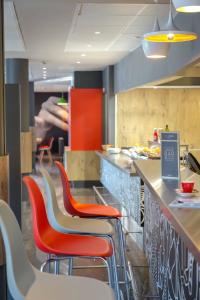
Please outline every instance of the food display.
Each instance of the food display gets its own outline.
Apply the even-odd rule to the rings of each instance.
[[[146,156],[150,158],[160,158],[160,147],[151,148],[147,147],[143,147],[143,149],[141,151],[142,155]]]
[[[149,158],[153,159],[160,158],[160,147],[146,147],[137,145],[132,147],[131,148],[122,150],[122,154],[123,153],[133,158],[141,158],[145,159]]]

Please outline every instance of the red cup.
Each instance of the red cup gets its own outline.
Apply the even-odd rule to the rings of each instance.
[[[192,193],[194,186],[194,182],[183,182],[181,183],[182,189],[182,191],[185,193]]]

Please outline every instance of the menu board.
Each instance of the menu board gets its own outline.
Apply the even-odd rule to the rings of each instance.
[[[179,133],[177,132],[161,132],[161,175],[163,179],[179,179],[180,175],[180,144]]]

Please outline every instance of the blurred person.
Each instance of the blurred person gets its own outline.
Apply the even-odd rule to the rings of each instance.
[[[42,103],[41,108],[37,116],[35,116],[35,135],[37,143],[40,144],[42,143],[51,135],[50,132],[53,127],[57,128],[67,133],[69,128],[69,116],[68,105],[66,105],[62,106],[57,104],[60,98],[58,97],[50,96],[46,101]]]

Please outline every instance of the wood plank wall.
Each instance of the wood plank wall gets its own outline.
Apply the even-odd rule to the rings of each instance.
[[[116,137],[116,145],[121,147],[124,146],[131,146],[136,143],[147,144],[147,141],[152,139],[153,131],[153,127],[164,128],[167,123],[169,126],[170,130],[179,130],[181,135],[181,144],[189,144],[191,148],[200,148],[200,88],[190,89],[179,88],[175,89],[156,89],[150,88],[152,89],[138,89],[118,94],[117,97],[117,122],[116,126],[117,130]]]

